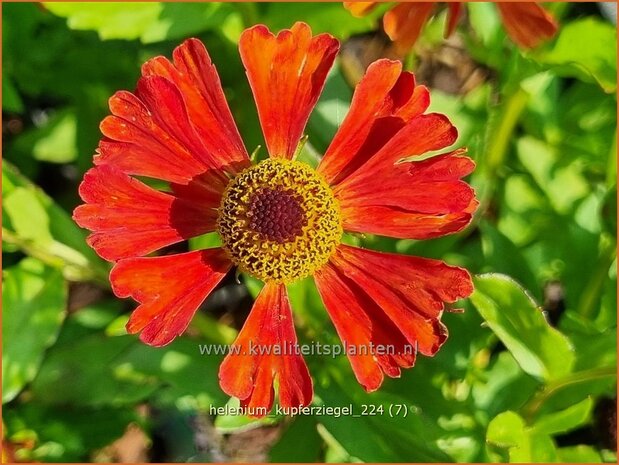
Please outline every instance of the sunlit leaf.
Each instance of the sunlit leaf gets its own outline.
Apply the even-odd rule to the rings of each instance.
[[[544,434],[536,434],[526,427],[524,420],[516,413],[512,411],[502,412],[489,423],[487,431],[487,440],[490,445],[502,449],[508,449],[510,463],[537,462],[549,462],[556,461],[557,454],[555,444],[549,436]]]
[[[572,76],[587,80],[595,80],[607,92],[612,92],[616,89],[617,69],[617,30],[612,25],[595,18],[590,17],[574,21],[561,27],[557,40],[553,48],[548,52],[538,55],[535,59],[544,64],[556,66],[555,71],[561,75]]]
[[[78,280],[91,279],[95,276],[105,276],[107,267],[86,243],[86,233],[75,224],[68,213],[56,204],[49,196],[23,176],[7,162],[2,163],[3,226],[5,233],[3,240],[13,244],[25,252],[43,260],[54,266],[62,267],[65,277]]]
[[[570,373],[574,360],[574,351],[567,338],[548,324],[539,308],[520,286],[509,277],[497,274],[478,275],[474,280],[476,290],[470,299],[490,327],[516,359],[524,371],[539,379],[553,379]]]

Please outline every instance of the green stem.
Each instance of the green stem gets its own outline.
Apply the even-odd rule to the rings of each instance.
[[[584,289],[578,304],[578,313],[589,320],[594,314],[596,309],[598,308],[603,288],[608,279],[608,273],[616,255],[616,248],[615,241],[606,237],[602,237],[600,248],[601,249],[598,264],[591,276],[588,284]]]
[[[540,391],[523,407],[522,411],[523,415],[529,424],[530,424],[545,402],[559,391],[572,385],[593,380],[607,378],[616,378],[617,374],[616,367],[602,367],[578,372],[558,380],[551,382]]]
[[[522,87],[518,86],[511,95],[507,96],[501,106],[496,112],[494,120],[489,124],[488,129],[485,156],[484,171],[480,173],[482,177],[482,184],[478,197],[480,204],[472,224],[477,224],[488,207],[496,189],[498,172],[504,164],[506,159],[514,131],[522,114],[526,107],[530,96]]]
[[[500,113],[500,123],[495,133],[490,135],[490,139],[488,145],[487,162],[487,166],[491,174],[496,174],[496,171],[503,165],[514,130],[529,100],[529,94],[519,86],[513,94],[508,97],[504,103],[504,107]]]
[[[61,270],[67,279],[75,281],[93,281],[105,287],[109,287],[109,282],[107,278],[107,274],[103,271],[98,269],[92,269],[91,266],[74,262],[70,258],[51,253],[46,249],[27,239],[21,237],[6,228],[2,228],[2,238],[3,242],[16,246],[24,253],[50,266]]]

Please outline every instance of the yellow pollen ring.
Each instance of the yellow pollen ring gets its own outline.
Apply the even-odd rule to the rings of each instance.
[[[222,245],[231,260],[240,270],[266,282],[288,283],[307,277],[326,264],[336,247],[340,243],[343,230],[339,205],[326,181],[308,165],[292,160],[270,158],[248,168],[232,179],[223,194],[217,221],[217,228],[222,240]]]

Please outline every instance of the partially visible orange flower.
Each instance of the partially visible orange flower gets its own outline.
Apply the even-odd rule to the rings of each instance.
[[[559,27],[553,17],[535,2],[497,2],[496,4],[507,33],[515,43],[524,48],[533,48],[554,36]],[[385,31],[395,44],[398,51],[403,54],[412,48],[419,36],[423,27],[435,9],[436,2],[399,2],[383,16],[383,24]],[[445,32],[445,36],[449,36],[454,30],[460,16],[462,8],[462,2],[449,2],[448,7],[448,18]],[[344,2],[344,6],[355,16],[363,16],[367,14],[376,6],[378,2]]]

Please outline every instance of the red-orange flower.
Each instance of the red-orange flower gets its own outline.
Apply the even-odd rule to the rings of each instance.
[[[553,17],[535,2],[495,2],[501,17],[507,33],[515,43],[524,48],[533,48],[555,35],[558,27]],[[399,2],[383,16],[383,24],[385,31],[394,43],[399,52],[404,53],[411,49],[417,40],[425,24],[435,10],[436,2],[418,2]],[[462,2],[448,2],[448,18],[444,35],[449,36],[454,31],[461,13]],[[354,2],[344,2],[345,7],[355,16],[362,16],[369,13],[379,2]]]
[[[270,158],[252,166],[227,104],[218,76],[203,44],[192,38],[175,49],[173,63],[160,56],[145,63],[135,93],[120,91],[110,98],[111,113],[100,125],[104,136],[94,158],[95,167],[86,173],[79,192],[85,203],[74,211],[75,221],[92,232],[87,242],[105,259],[116,262],[110,276],[114,293],[140,302],[126,326],[129,333],[140,333],[141,340],[155,347],[167,344],[184,331],[200,305],[233,266],[266,282],[235,344],[242,350],[225,358],[219,373],[222,389],[249,407],[271,407],[277,382],[280,405],[292,408],[312,402],[312,380],[301,354],[285,349],[298,344],[285,284],[312,275],[341,340],[363,349],[348,355],[356,377],[368,392],[380,387],[384,374],[393,377],[414,364],[416,352],[432,356],[444,342],[448,332],[440,320],[445,304],[470,295],[473,286],[467,271],[436,260],[371,251],[341,244],[343,231],[364,232],[400,238],[426,239],[460,231],[467,225],[477,204],[472,188],[462,180],[475,166],[462,149],[423,159],[423,154],[448,147],[456,141],[457,131],[443,114],[427,113],[430,93],[395,61],[380,60],[372,64],[355,91],[349,112],[317,169],[293,159],[310,114],[319,97],[340,45],[328,34],[313,36],[308,25],[299,23],[275,36],[262,24],[245,31],[240,38],[240,52],[255,99]],[[145,256],[163,247],[210,231],[218,231],[223,247],[163,256]],[[136,175],[168,181],[170,189],[161,193],[137,179]],[[374,355],[366,349],[381,344],[395,347],[395,353]],[[278,347],[280,351],[252,353],[250,346]]]

